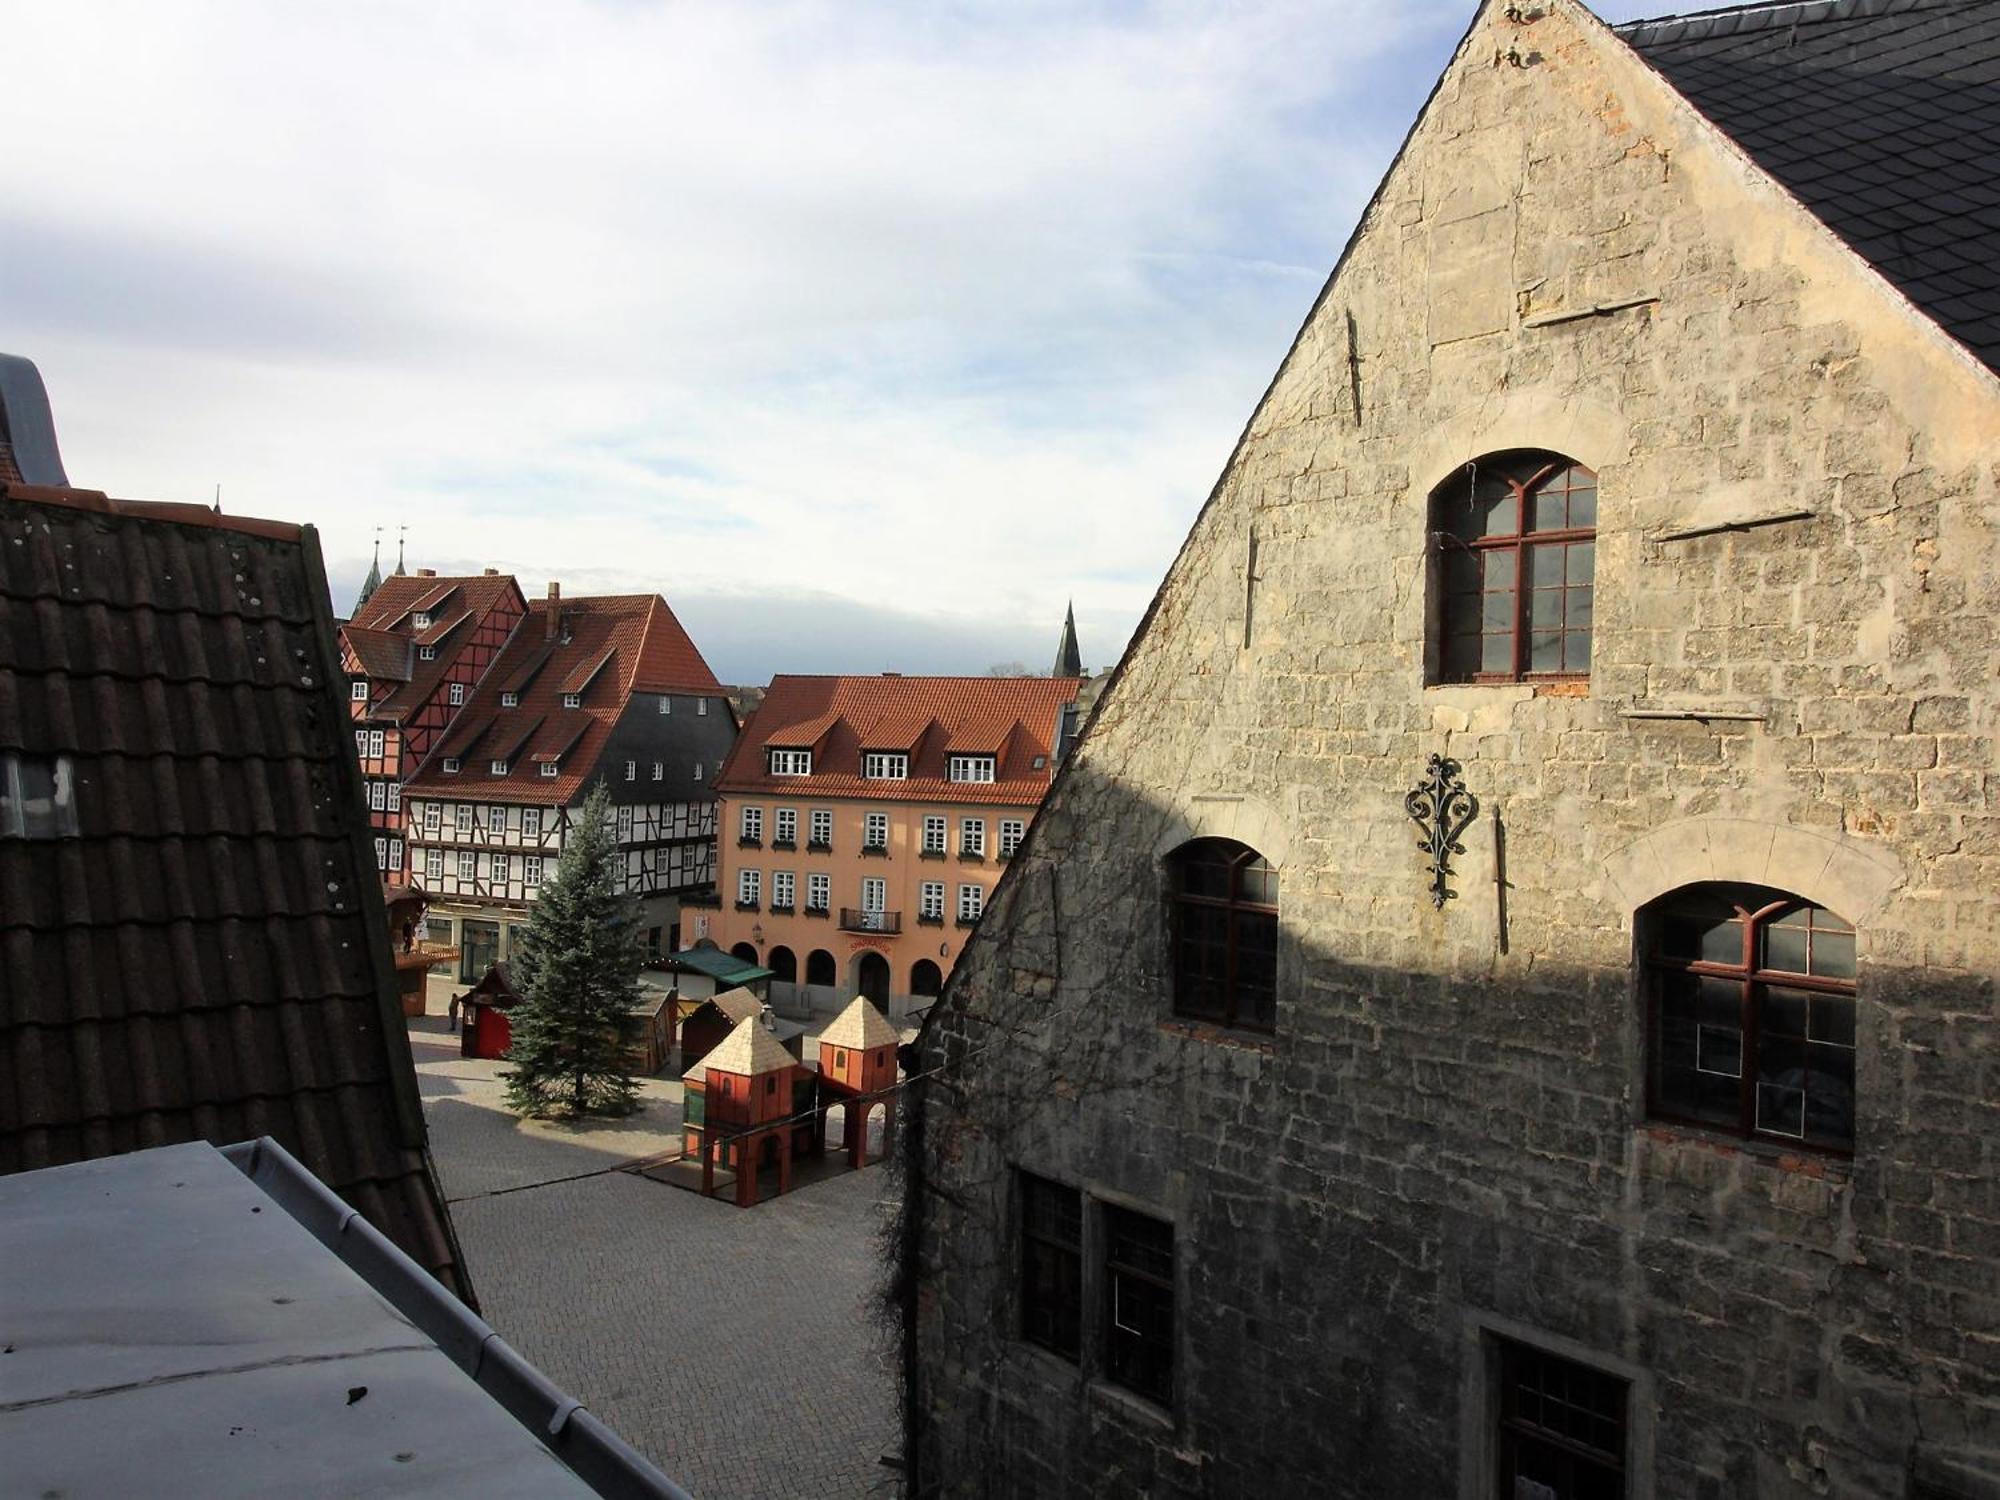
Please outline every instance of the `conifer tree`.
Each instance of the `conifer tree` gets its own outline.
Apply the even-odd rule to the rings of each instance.
[[[511,1015],[510,1070],[504,1073],[509,1107],[524,1115],[625,1114],[635,1107],[635,1085],[628,1069],[627,1027],[642,959],[635,904],[620,888],[610,822],[613,804],[601,782],[588,795],[572,825],[552,881],[545,883],[527,924],[512,978],[524,998]]]

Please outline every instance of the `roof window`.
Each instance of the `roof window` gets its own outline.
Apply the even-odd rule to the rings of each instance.
[[[53,839],[78,836],[77,824],[73,762],[69,756],[43,757],[8,754],[0,757],[0,838]]]

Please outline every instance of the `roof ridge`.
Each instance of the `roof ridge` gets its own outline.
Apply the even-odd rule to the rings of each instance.
[[[1962,8],[1983,2],[1979,0],[1754,0],[1750,3],[1637,19],[1612,25],[1610,29],[1621,37],[1650,28],[1735,17],[1754,19],[1759,26],[1774,26],[1787,20],[1812,22],[1884,15],[1907,11]]]

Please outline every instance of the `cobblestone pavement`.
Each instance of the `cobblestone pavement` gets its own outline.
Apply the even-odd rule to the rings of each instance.
[[[891,1497],[898,1489],[880,1457],[899,1448],[892,1361],[873,1309],[881,1274],[878,1241],[889,1177],[879,1168],[839,1175],[746,1211],[616,1169],[621,1163],[678,1148],[679,1083],[648,1079],[640,1115],[583,1129],[517,1122],[501,1104],[500,1063],[462,1059],[440,1016],[412,1022],[412,1040],[437,1165],[486,1319],[527,1357],[701,1500],[787,1500],[791,1497]]]

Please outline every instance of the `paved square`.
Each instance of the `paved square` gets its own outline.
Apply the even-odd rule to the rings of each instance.
[[[897,1474],[879,1459],[899,1450],[891,1345],[874,1312],[884,1269],[878,1243],[890,1178],[879,1168],[841,1175],[745,1210],[617,1169],[624,1163],[679,1149],[679,1081],[646,1080],[639,1114],[582,1128],[517,1121],[503,1106],[498,1062],[462,1059],[440,1016],[411,1021],[411,1039],[439,1171],[486,1320],[542,1370],[701,1500],[744,1500],[897,1495]]]

